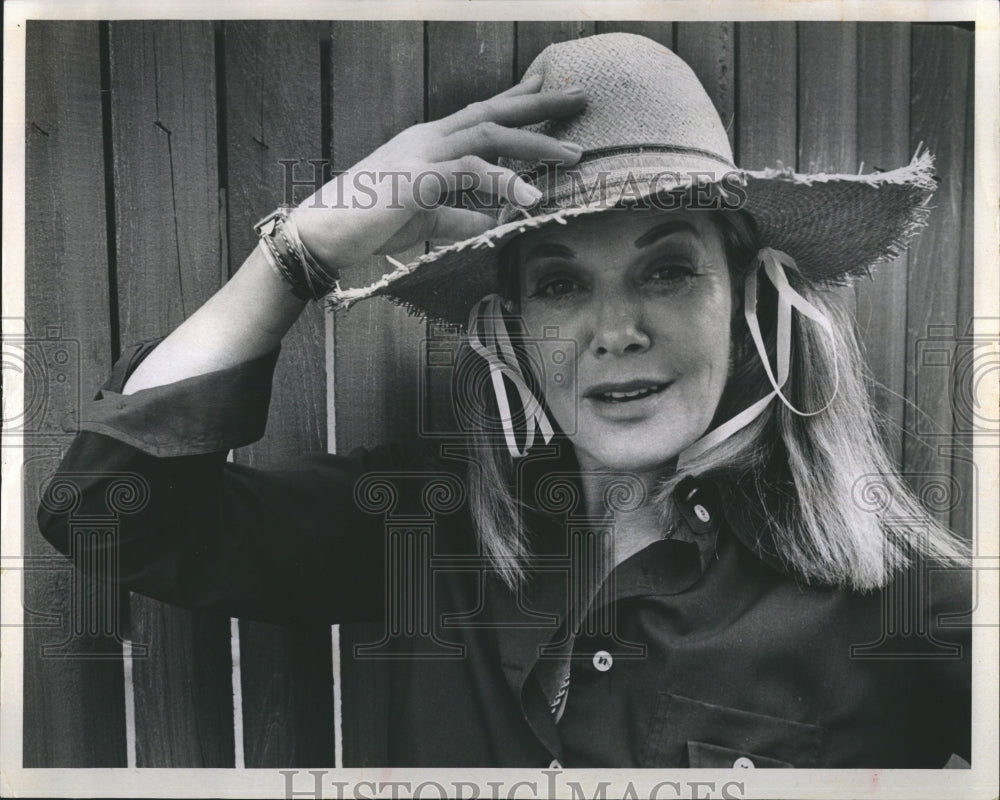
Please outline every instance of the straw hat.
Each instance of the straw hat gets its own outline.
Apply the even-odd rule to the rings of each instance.
[[[693,189],[723,207],[741,207],[756,220],[762,245],[791,254],[803,275],[815,284],[842,283],[865,272],[870,265],[896,257],[925,219],[927,201],[935,187],[932,155],[918,152],[909,165],[892,171],[869,174],[798,174],[784,168],[750,171],[737,168],[723,124],[707,94],[690,67],[667,47],[635,34],[609,33],[550,45],[531,64],[524,76],[543,75],[542,92],[576,83],[589,95],[587,108],[572,117],[533,125],[526,128],[579,144],[584,150],[580,163],[568,170],[511,161],[505,165],[528,174],[543,192],[543,200],[528,212],[504,204],[494,228],[476,237],[437,248],[365,287],[339,290],[330,298],[334,306],[347,306],[363,298],[384,295],[423,316],[464,326],[471,307],[485,294],[496,290],[499,248],[521,232],[624,204],[646,203],[665,207],[668,199]]]

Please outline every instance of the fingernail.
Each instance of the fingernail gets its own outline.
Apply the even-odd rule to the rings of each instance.
[[[583,95],[586,91],[580,86],[572,86],[563,90],[568,95]]]
[[[542,197],[542,192],[536,187],[530,184],[518,183],[516,192],[519,196],[518,202],[522,205],[527,206],[533,205],[539,201]]]
[[[574,142],[563,142],[562,145],[566,151],[575,157],[579,158],[582,154],[582,147]]]

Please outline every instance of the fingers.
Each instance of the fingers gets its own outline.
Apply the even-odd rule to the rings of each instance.
[[[506,127],[494,122],[481,122],[471,127],[459,130],[445,137],[440,143],[440,151],[435,155],[442,159],[453,159],[468,153],[490,160],[495,160],[502,156],[528,161],[537,161],[545,159],[561,160],[568,165],[576,163],[581,155],[581,149],[574,143],[566,142],[535,132]]]
[[[460,197],[471,193],[477,196],[494,196],[523,207],[530,207],[541,199],[541,192],[512,170],[495,165],[477,156],[467,155],[451,161],[436,165],[437,180],[422,181],[415,187],[419,195],[418,199],[425,207],[437,204],[446,193]]]
[[[484,122],[493,122],[503,126],[517,127],[551,119],[559,118],[579,112],[587,105],[586,93],[580,87],[571,87],[561,90],[541,93],[530,91],[530,87],[523,93],[511,95],[505,93],[483,101],[471,104],[434,124],[448,134]]]
[[[477,236],[494,227],[496,221],[492,215],[476,211],[455,208],[447,206],[442,206],[431,212],[431,219],[433,223],[426,237],[429,241],[437,243],[447,243],[459,241]]]
[[[418,242],[431,241],[438,243],[448,243],[478,236],[494,226],[496,221],[492,215],[476,211],[445,206],[441,206],[436,208],[420,211],[409,220],[406,224],[374,252],[385,254],[397,253],[412,246]]]
[[[504,97],[515,96],[530,93],[534,93],[538,91],[543,83],[543,79],[541,75],[534,75],[526,79],[495,96]]]

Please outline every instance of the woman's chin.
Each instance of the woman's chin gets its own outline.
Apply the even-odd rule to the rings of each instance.
[[[678,438],[672,437],[668,440],[642,439],[632,437],[595,442],[591,436],[570,437],[574,445],[581,468],[588,469],[610,470],[624,473],[645,474],[652,472],[658,472],[672,465],[681,451],[696,440],[697,436]]]
[[[646,473],[660,470],[670,465],[685,448],[697,440],[708,426],[708,420],[703,424],[676,426],[676,416],[671,415],[672,423],[657,415],[647,418],[625,422],[608,420],[581,413],[575,432],[569,435],[582,468],[613,470],[623,472]]]

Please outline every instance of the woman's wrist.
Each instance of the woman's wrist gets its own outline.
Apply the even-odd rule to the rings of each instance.
[[[300,300],[318,300],[335,289],[339,277],[336,270],[321,264],[302,239],[293,209],[281,207],[259,221],[254,227],[259,236],[258,249],[268,263],[274,273],[283,280],[293,295]]]

